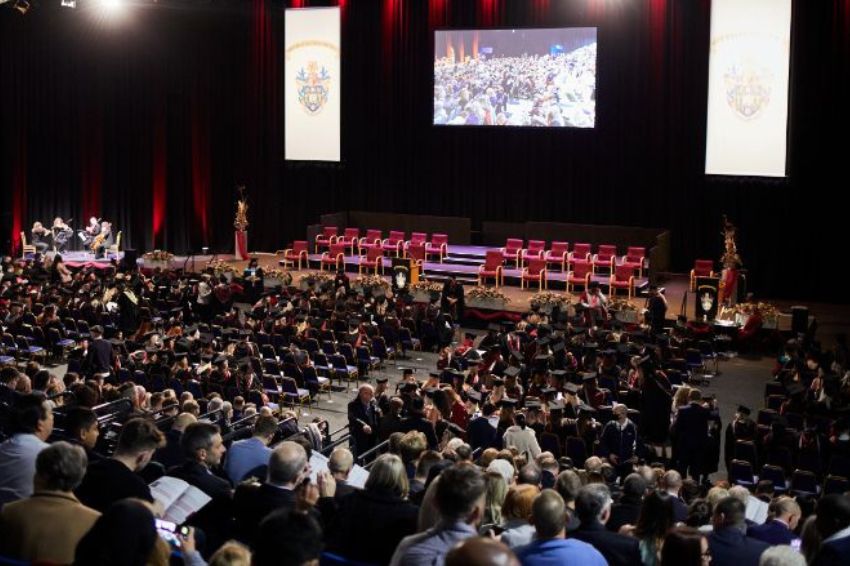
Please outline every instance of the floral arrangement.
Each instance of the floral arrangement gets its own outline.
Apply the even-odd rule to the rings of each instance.
[[[380,287],[386,289],[390,288],[390,283],[382,277],[377,275],[365,275],[355,278],[353,282],[354,286],[358,286],[366,288]]]
[[[736,315],[751,316],[757,309],[764,319],[773,319],[777,317],[779,313],[777,308],[773,304],[762,302],[756,303],[741,303],[728,307],[724,307],[721,318],[727,317],[732,318]]]
[[[245,187],[241,185],[238,189],[241,197],[237,201],[236,216],[235,214],[234,227],[239,231],[245,231],[249,225],[247,215],[249,206],[244,195]]]
[[[147,260],[156,261],[171,261],[174,257],[174,255],[164,250],[157,250],[159,249],[143,254],[143,258]]]
[[[609,310],[614,311],[636,311],[639,309],[637,307],[627,300],[620,298],[614,298],[612,297],[609,301],[608,306]]]
[[[293,279],[292,275],[289,271],[278,269],[273,268],[265,271],[264,270],[265,278],[270,279],[275,279],[280,280],[283,286],[287,286],[291,285]]]
[[[217,276],[226,273],[234,273],[238,270],[234,266],[222,260],[217,260],[210,263],[208,267],[212,268]]]
[[[502,292],[492,287],[476,286],[467,291],[466,296],[469,298],[479,300],[486,300],[501,301],[505,303],[510,302],[510,299]]]
[[[301,276],[299,280],[299,285],[304,284],[311,286],[316,285],[320,285],[334,281],[334,276],[328,273],[322,272],[318,272],[316,273],[312,273],[306,274]]]
[[[537,304],[542,307],[547,306],[556,307],[554,306],[562,307],[570,303],[570,298],[562,294],[556,293],[549,291],[541,291],[530,297],[530,304]]]
[[[743,263],[741,258],[737,251],[736,238],[737,228],[724,216],[724,227],[723,231],[725,250],[720,260],[722,265],[727,269],[735,269],[741,267]]]
[[[442,290],[442,284],[440,283],[425,280],[421,280],[416,283],[409,286],[410,291],[415,292],[421,292],[428,293],[435,292],[440,293]]]

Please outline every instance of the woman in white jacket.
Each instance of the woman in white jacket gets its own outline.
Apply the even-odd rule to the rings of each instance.
[[[541,452],[534,430],[526,427],[526,418],[524,414],[518,413],[514,419],[515,424],[509,427],[506,431],[503,437],[503,446],[506,448],[515,447],[520,454],[524,454],[529,461],[536,459]]]

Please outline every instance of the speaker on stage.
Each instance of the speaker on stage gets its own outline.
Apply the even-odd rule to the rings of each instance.
[[[123,252],[124,254],[119,267],[120,271],[126,271],[135,270],[137,266],[137,261],[138,257],[137,250],[133,248],[125,248]]]
[[[803,334],[807,332],[808,328],[809,309],[804,306],[794,306],[791,308],[792,314],[792,332],[796,334]]]

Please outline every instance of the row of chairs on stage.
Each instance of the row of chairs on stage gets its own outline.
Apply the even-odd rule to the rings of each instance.
[[[507,263],[513,263],[518,269],[528,264],[531,260],[538,259],[544,260],[546,267],[553,266],[559,266],[562,272],[566,271],[578,262],[587,262],[590,266],[591,272],[595,274],[598,270],[603,269],[612,274],[616,266],[623,266],[637,272],[639,278],[643,276],[646,260],[646,247],[628,246],[625,255],[617,256],[617,246],[609,244],[600,244],[597,248],[596,254],[592,252],[592,245],[588,243],[574,243],[571,251],[568,242],[562,241],[552,241],[548,251],[544,240],[529,240],[526,247],[524,240],[517,238],[508,238],[504,247],[500,249],[502,259]]]
[[[345,228],[341,236],[337,227],[333,226],[325,226],[320,234],[315,237],[314,248],[317,254],[322,248],[344,252],[348,251],[350,255],[367,255],[371,250],[374,258],[379,251],[381,255],[388,254],[401,258],[410,247],[423,248],[426,257],[437,256],[441,262],[447,254],[448,240],[448,235],[444,233],[433,233],[428,239],[428,234],[423,232],[412,232],[408,240],[405,231],[391,230],[388,237],[384,239],[382,230],[376,229],[367,229],[365,235],[361,237],[360,228]]]
[[[545,257],[530,257],[526,261],[520,275],[521,288],[530,288],[536,282],[540,290],[547,289],[550,272],[548,268],[549,264]],[[478,282],[480,286],[490,279],[494,279],[497,287],[504,284],[504,272],[506,260],[503,251],[497,250],[489,250],[486,255],[484,264],[479,267],[478,276]],[[568,265],[566,273],[566,286],[567,292],[573,292],[577,285],[585,289],[589,286],[595,272],[592,260],[577,259]],[[635,294],[635,283],[634,268],[630,263],[614,265],[608,279],[609,293],[614,294],[619,290],[625,290],[630,300]]]

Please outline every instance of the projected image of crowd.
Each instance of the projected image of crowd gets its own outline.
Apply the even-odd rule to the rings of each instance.
[[[435,62],[434,124],[445,125],[557,127],[593,127],[595,122],[596,42],[566,53],[488,58],[482,54],[478,59],[468,58],[464,61],[456,62],[451,58],[439,58]]]

